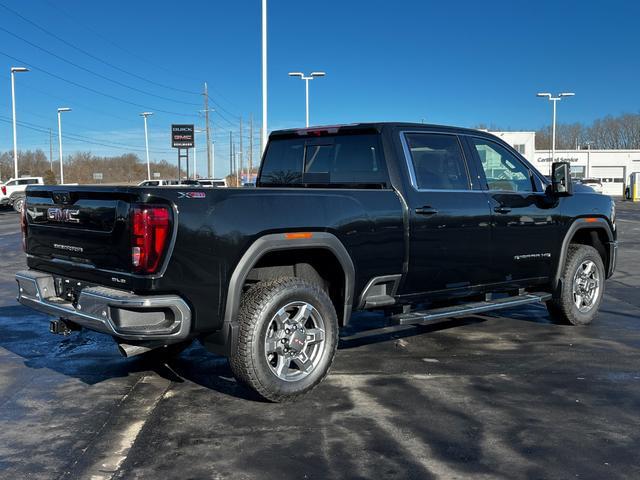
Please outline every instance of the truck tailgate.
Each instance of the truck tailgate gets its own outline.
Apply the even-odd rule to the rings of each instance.
[[[122,191],[106,191],[99,188],[92,190],[85,187],[72,187],[63,191],[56,187],[49,189],[38,187],[34,190],[28,189],[25,211],[28,232],[26,240],[26,253],[39,259],[61,262],[96,269],[127,272],[131,270],[131,253],[129,212],[131,202],[135,200],[135,195]]]

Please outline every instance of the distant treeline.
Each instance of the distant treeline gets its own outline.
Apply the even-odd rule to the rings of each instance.
[[[124,154],[119,156],[109,157],[96,156],[88,152],[78,152],[64,158],[64,170],[65,183],[137,183],[147,178],[147,164],[135,154]],[[60,167],[58,159],[50,163],[48,157],[41,149],[34,150],[18,151],[19,176],[41,176],[47,178],[49,183],[58,183]],[[5,152],[0,155],[0,180],[4,181],[14,176],[14,167],[13,152]],[[160,173],[160,178],[177,178],[178,170],[176,166],[169,164],[165,159],[158,162],[151,162],[151,168],[152,176],[154,172]],[[94,180],[94,173],[102,173],[102,180],[98,181]]]
[[[581,149],[585,148],[600,149],[640,149],[640,114],[627,113],[617,116],[608,116],[596,120],[589,125],[581,123],[564,124],[559,122],[556,127],[556,148],[560,150],[565,149]],[[546,126],[536,131],[536,143],[535,148],[539,150],[546,150],[551,149],[551,143],[552,133],[551,126]],[[483,124],[476,127],[496,131],[503,131],[500,127],[493,125],[488,127]]]

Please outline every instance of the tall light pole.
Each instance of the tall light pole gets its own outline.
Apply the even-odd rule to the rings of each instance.
[[[62,141],[61,117],[61,113],[71,111],[71,108],[66,107],[62,107],[57,109],[58,121],[58,126],[59,148],[60,170],[60,184],[64,184],[63,156]]]
[[[17,143],[16,113],[15,100],[15,84],[14,77],[15,73],[25,72],[30,71],[24,67],[11,67],[11,81],[12,103],[13,130],[14,169],[14,178],[18,178],[18,166]]]
[[[553,109],[552,132],[552,155],[551,162],[553,163],[555,160],[555,149],[556,127],[556,105],[563,97],[567,97],[574,96],[576,93],[568,92],[561,93],[555,97],[550,93],[544,92],[542,93],[537,93],[537,97],[544,97],[553,103]]]
[[[142,116],[144,120],[145,142],[146,152],[147,168],[148,180],[151,180],[150,163],[149,151],[148,140],[148,135],[147,118],[152,115],[153,115],[153,112],[143,112],[139,115]]]
[[[312,72],[309,76],[305,76],[302,72],[289,72],[288,76],[298,77],[305,81],[305,88],[306,96],[305,94],[306,116],[306,127],[309,127],[309,81],[317,77],[322,77],[327,74],[324,72]]]
[[[267,141],[267,0],[262,0],[262,118],[261,133],[262,143],[261,147],[263,153],[265,149]]]
[[[194,129],[194,146],[193,151],[194,149],[193,162],[193,179],[196,180],[197,178],[197,147],[198,145],[196,139],[196,134],[199,133],[206,132],[206,128],[205,130],[199,129]]]

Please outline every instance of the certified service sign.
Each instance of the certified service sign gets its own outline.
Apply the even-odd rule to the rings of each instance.
[[[194,124],[172,124],[171,127],[171,132],[172,148],[194,148]]]

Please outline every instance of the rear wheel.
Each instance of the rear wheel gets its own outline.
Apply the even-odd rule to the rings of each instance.
[[[336,351],[338,338],[338,322],[334,307],[326,292],[318,286],[301,279],[289,277],[259,283],[244,294],[241,303],[238,321],[240,326],[238,340],[230,357],[230,365],[236,378],[269,400],[277,402],[291,401],[315,388],[328,373]]]
[[[562,275],[559,289],[554,295],[553,299],[547,302],[547,307],[552,318],[560,322],[575,325],[582,325],[589,324],[595,317],[603,297],[604,289],[605,271],[603,261],[596,249],[587,245],[570,245]]]

